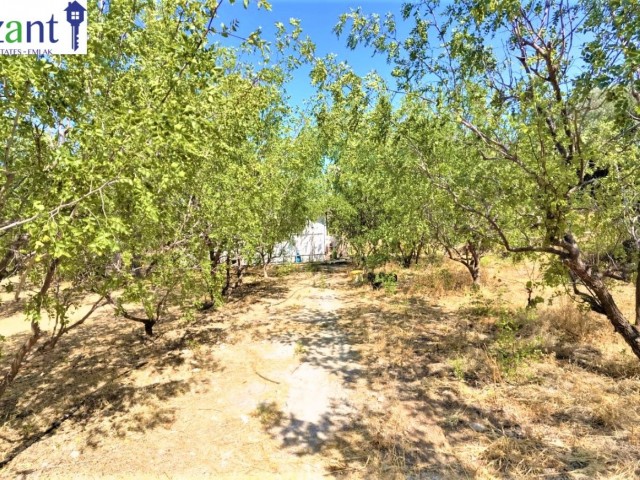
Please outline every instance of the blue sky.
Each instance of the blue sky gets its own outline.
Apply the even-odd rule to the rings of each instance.
[[[400,39],[406,36],[411,25],[402,21],[400,12],[404,0],[270,0],[272,11],[256,8],[257,0],[251,0],[248,10],[242,8],[242,0],[237,0],[234,6],[225,10],[222,15],[221,22],[233,18],[239,20],[239,35],[246,35],[258,28],[262,28],[262,38],[267,41],[272,41],[275,36],[275,22],[281,22],[287,26],[290,18],[299,18],[305,35],[310,37],[316,46],[316,57],[323,57],[330,53],[336,54],[339,61],[345,60],[357,74],[363,76],[374,70],[387,80],[391,87],[395,86],[395,80],[390,76],[391,68],[382,55],[373,56],[372,50],[360,46],[353,52],[346,47],[346,35],[348,27],[339,39],[333,32],[333,28],[338,21],[340,15],[360,7],[365,14],[378,13],[382,18],[388,11],[395,15]],[[308,77],[309,66],[300,68],[295,74],[295,78],[287,87],[287,92],[290,97],[290,104],[294,106],[303,106],[304,100],[310,98],[315,92]],[[572,75],[579,74],[582,64],[579,58],[575,58],[571,69]],[[494,46],[498,52],[502,49],[502,38],[488,40],[489,44]],[[586,40],[584,35],[578,32],[574,48]],[[441,4],[448,4],[446,0]]]
[[[365,75],[373,69],[390,81],[390,67],[382,56],[372,56],[372,51],[361,47],[353,52],[346,47],[346,39],[344,33],[339,39],[332,31],[340,15],[361,6],[364,13],[378,13],[382,16],[388,12],[394,13],[399,19],[402,0],[271,0],[272,11],[258,10],[253,2],[247,10],[243,9],[240,1],[226,13],[240,21],[239,34],[247,34],[262,26],[263,38],[268,41],[274,40],[275,22],[281,22],[287,25],[290,18],[299,18],[305,35],[309,36],[316,45],[316,55],[321,58],[330,53],[336,54],[339,60],[345,60],[358,75]],[[301,106],[304,100],[315,93],[308,77],[309,68],[301,68],[296,74],[294,79],[287,88],[292,105]]]

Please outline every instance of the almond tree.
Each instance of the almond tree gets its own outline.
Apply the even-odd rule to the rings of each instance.
[[[639,358],[640,332],[624,315],[611,294],[610,281],[625,279],[618,262],[597,262],[610,252],[620,250],[628,236],[624,212],[629,200],[626,186],[638,179],[637,132],[630,117],[622,128],[604,115],[595,129],[592,117],[606,107],[592,85],[576,89],[576,82],[592,65],[580,63],[581,54],[586,53],[585,39],[579,33],[590,13],[583,5],[567,1],[491,2],[476,0],[462,0],[443,6],[429,0],[405,4],[402,18],[413,25],[408,38],[399,39],[393,18],[364,17],[357,12],[343,16],[338,32],[352,19],[348,43],[353,46],[363,42],[387,53],[403,88],[423,95],[435,113],[451,117],[460,127],[477,139],[472,159],[456,165],[456,169],[473,168],[472,161],[482,166],[484,177],[476,177],[470,186],[433,172],[441,187],[460,210],[483,222],[491,233],[490,239],[502,245],[508,252],[551,255],[564,265],[580,283],[575,294],[597,312],[605,315]],[[623,40],[609,43],[614,58],[625,58],[625,65],[633,65],[633,55],[626,61],[628,43]],[[637,16],[632,16],[628,32],[638,32]]]
[[[110,303],[116,315],[142,324],[148,336],[171,306],[182,307],[185,314],[208,294],[219,297],[222,284],[216,270],[222,258],[211,258],[212,243],[221,238],[228,257],[233,248],[255,251],[255,240],[264,225],[256,222],[254,194],[261,189],[254,173],[263,168],[262,133],[269,128],[271,138],[286,135],[287,114],[283,114],[282,69],[277,65],[259,70],[239,62],[235,50],[212,41],[236,34],[237,24],[219,26],[222,2],[193,0],[100,2],[91,12],[88,55],[50,58],[0,57],[0,127],[4,140],[0,194],[1,211],[0,220],[0,277],[6,277],[17,266],[22,283],[30,283],[35,293],[24,292],[32,333],[16,354],[0,385],[1,396],[36,345],[53,347],[62,335],[84,324],[88,315],[71,324],[69,318],[74,306],[89,294],[97,295],[89,314]],[[274,158],[270,165],[277,177],[291,170],[289,163]],[[241,49],[263,46],[257,33],[247,35]],[[48,334],[41,326],[46,311],[53,326]],[[272,188],[278,193],[283,186],[275,183]]]
[[[327,63],[316,66],[315,77],[321,92],[328,92],[328,98],[321,96],[318,111],[319,128],[325,137],[327,156],[330,160],[327,171],[330,195],[328,207],[333,232],[345,237],[354,251],[357,262],[370,268],[374,268],[396,257],[405,268],[417,263],[428,236],[428,228],[424,216],[424,183],[416,182],[417,166],[410,156],[398,146],[396,131],[398,121],[384,83],[373,75],[363,81],[355,76],[349,69]]]
[[[602,95],[615,106],[615,123],[619,132],[627,136],[632,140],[640,127],[640,6],[636,1],[609,1],[605,2],[587,1],[583,3],[588,14],[583,31],[593,39],[586,45],[582,55],[589,68],[580,79],[578,86],[588,92],[595,88],[602,90]],[[622,204],[623,220],[629,236],[624,246],[624,255],[630,263],[635,263],[635,325],[640,326],[640,172],[636,170],[635,175],[627,177],[617,176],[622,193]],[[637,159],[638,156],[638,143],[629,141],[625,150]]]

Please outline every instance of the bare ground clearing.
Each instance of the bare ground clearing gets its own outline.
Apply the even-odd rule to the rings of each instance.
[[[541,311],[531,325],[507,306],[525,302],[524,292],[508,276],[520,267],[496,265],[499,278],[488,271],[482,292],[472,292],[464,275],[450,265],[402,272],[398,292],[372,292],[367,286],[353,286],[345,268],[295,273],[283,278],[253,280],[244,297],[189,324],[177,318],[160,326],[156,340],[145,340],[138,325],[114,318],[107,308],[80,329],[61,339],[58,350],[32,359],[1,404],[0,445],[2,457],[12,459],[0,473],[7,478],[408,478],[434,479],[465,478],[632,478],[640,473],[640,437],[635,410],[640,398],[639,368],[604,322],[563,303]],[[5,361],[22,338],[17,315],[0,320],[0,332],[8,336]]]

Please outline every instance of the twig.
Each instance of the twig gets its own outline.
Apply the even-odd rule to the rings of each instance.
[[[255,366],[252,366],[253,371],[256,375],[265,380],[272,383],[276,384],[280,384],[280,382],[270,379],[266,377],[261,374],[256,370]]]

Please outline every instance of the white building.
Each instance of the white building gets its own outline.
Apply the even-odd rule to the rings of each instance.
[[[323,219],[314,222],[308,222],[306,227],[300,234],[293,237],[290,241],[277,244],[274,250],[274,256],[271,263],[296,263],[325,260],[328,256],[329,251],[329,247],[333,240],[328,234],[325,220]]]

